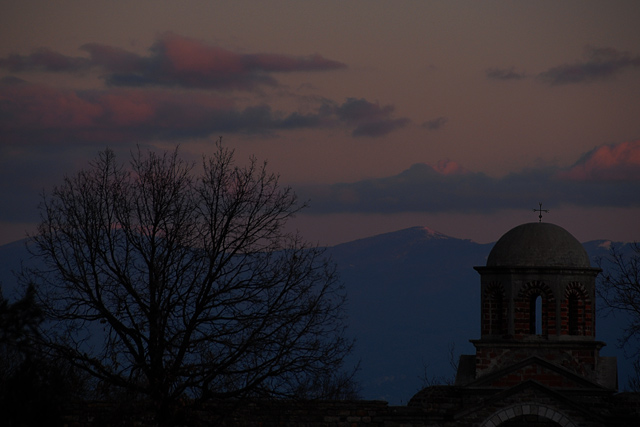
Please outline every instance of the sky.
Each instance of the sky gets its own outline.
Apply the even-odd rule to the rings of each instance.
[[[254,155],[310,205],[290,225],[310,241],[327,246],[413,226],[425,226],[448,235],[488,244],[518,224],[539,220],[533,208],[549,209],[542,219],[563,226],[581,241],[600,239],[640,241],[640,1],[547,1],[523,2],[489,1],[198,1],[62,1],[3,0],[0,12],[0,245],[22,238],[39,222],[38,204],[42,193],[84,167],[108,146],[124,163],[132,149],[171,150],[178,145],[183,158],[195,160],[213,152],[217,138],[234,150],[239,163]]]

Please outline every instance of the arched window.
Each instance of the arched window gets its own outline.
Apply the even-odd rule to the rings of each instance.
[[[579,313],[578,298],[576,294],[571,294],[568,298],[568,327],[570,335],[579,335]]]
[[[555,298],[548,285],[539,281],[527,282],[520,290],[516,302],[514,326],[515,335],[535,335],[545,336],[556,334],[555,307]]]
[[[490,333],[493,335],[500,335],[504,333],[503,326],[504,319],[503,318],[503,296],[502,289],[496,287],[491,294],[491,298],[490,302],[491,308],[491,316]]]
[[[483,316],[483,323],[482,328],[483,334],[498,335],[504,335],[506,332],[506,315],[504,293],[504,287],[498,282],[493,282],[488,284],[484,291]]]
[[[542,295],[536,294],[531,297],[530,304],[530,334],[541,335],[542,333]]]
[[[504,333],[503,328],[503,300],[502,295],[496,292],[493,296],[492,301],[492,311],[491,334],[496,335],[500,335]]]
[[[566,324],[566,328],[563,333],[571,335],[592,335],[593,326],[591,319],[587,320],[586,313],[592,309],[591,300],[588,295],[582,284],[578,282],[572,282],[568,284],[565,293],[563,320]]]

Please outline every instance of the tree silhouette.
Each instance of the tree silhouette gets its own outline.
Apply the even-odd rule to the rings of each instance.
[[[36,301],[35,289],[28,286],[23,297],[12,303],[5,299],[0,291],[0,410],[4,426],[36,426],[47,425],[54,426],[63,424],[62,414],[60,405],[67,400],[76,397],[84,392],[84,384],[82,379],[69,364],[48,354],[39,344],[38,326],[44,321],[43,313]]]
[[[30,280],[36,283],[47,315],[53,320],[44,334],[46,345],[101,381],[148,397],[160,408],[160,418],[165,417],[178,400],[186,398],[194,402],[230,398],[293,396],[337,375],[352,344],[344,335],[344,291],[331,262],[324,257],[322,250],[285,231],[285,222],[303,207],[290,188],[279,186],[278,178],[252,157],[245,167],[234,165],[234,153],[218,141],[214,155],[203,158],[202,171],[180,159],[177,150],[163,154],[133,152],[129,168],[117,163],[113,151],[106,150],[85,170],[70,178],[42,199],[39,231],[32,239],[36,254],[44,263],[44,267],[30,272]]]
[[[603,271],[599,279],[597,290],[599,295],[603,301],[607,310],[624,314],[627,324],[620,339],[620,345],[630,350],[636,359],[634,363],[635,375],[629,381],[630,388],[636,391],[640,391],[640,243],[631,243],[629,254],[617,248],[612,246],[607,256],[600,260],[599,264]]]

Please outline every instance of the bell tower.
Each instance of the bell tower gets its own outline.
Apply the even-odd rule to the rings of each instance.
[[[617,361],[615,357],[600,356],[600,351],[605,343],[595,339],[595,285],[600,269],[592,267],[586,252],[574,236],[560,226],[541,222],[519,225],[508,231],[496,242],[484,266],[473,267],[480,275],[481,302],[480,338],[471,341],[475,347],[475,354],[460,356],[454,385],[433,385],[425,387],[412,397],[408,406],[416,407],[431,417],[432,425],[495,427],[535,426],[566,427],[638,426],[640,418],[640,396],[617,392]]]
[[[563,228],[553,224],[540,222],[520,225],[505,233],[494,246],[487,260],[486,266],[474,267],[481,277],[481,336],[479,340],[471,340],[476,349],[473,378],[480,378],[531,357],[551,363],[607,388],[617,388],[616,379],[604,373],[611,370],[609,357],[603,363],[598,353],[605,344],[595,340],[595,285],[600,269],[591,267],[587,253],[577,239]],[[536,380],[544,384],[549,378],[541,376]],[[463,376],[456,380],[465,381]],[[601,362],[608,366],[600,366]]]

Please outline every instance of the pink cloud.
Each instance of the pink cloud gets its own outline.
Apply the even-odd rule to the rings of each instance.
[[[196,40],[169,33],[156,42],[152,49],[153,64],[158,64],[158,68],[150,70],[148,79],[159,84],[172,84],[172,82],[189,87],[204,87],[238,89],[251,89],[259,85],[277,85],[276,81],[270,74],[280,72],[309,71],[322,71],[345,68],[346,64],[336,61],[328,60],[319,55],[303,56],[292,56],[276,54],[242,54]]]
[[[346,64],[315,54],[304,56],[258,53],[244,54],[167,32],[150,47],[148,55],[140,55],[117,47],[94,43],[81,46],[87,57],[71,57],[47,50],[40,50],[28,55],[11,55],[0,59],[0,67],[18,72],[36,71],[53,72],[100,72],[108,87],[103,90],[58,90],[42,85],[33,85],[12,76],[0,81],[0,93],[3,102],[0,106],[0,131],[6,132],[4,142],[20,141],[136,141],[152,139],[176,139],[208,136],[212,134],[237,132],[268,133],[277,130],[342,126],[349,129],[353,137],[379,137],[404,127],[411,122],[407,117],[395,117],[395,106],[373,103],[363,98],[348,98],[342,105],[327,99],[322,100],[315,111],[305,113],[274,111],[265,103],[238,109],[230,98],[214,95],[212,91],[187,92],[173,89],[194,88],[222,91],[259,89],[265,86],[278,86],[273,74],[291,72],[324,71],[345,68]]]
[[[469,173],[470,172],[459,164],[455,162],[448,159],[444,160],[439,160],[435,166],[432,166],[434,170],[442,175],[457,175]]]
[[[26,128],[55,128],[59,129],[68,128],[78,128],[90,126],[98,118],[104,114],[101,106],[81,98],[73,91],[61,91],[42,85],[33,85],[22,82],[17,84],[4,84],[0,86],[0,98],[3,102],[0,108],[0,130],[12,130]]]
[[[558,173],[558,177],[564,179],[585,181],[590,180],[618,181],[625,180],[640,180],[640,140],[625,142],[617,144],[605,145],[597,148],[588,153],[573,166],[569,169]]]
[[[247,71],[245,66],[242,62],[242,55],[229,51],[219,47],[207,45],[195,40],[171,34],[166,36],[157,42],[153,49],[158,57],[162,58],[164,62],[163,66],[167,67],[177,74],[183,74],[196,73],[204,75],[217,74],[239,74]]]
[[[318,71],[345,68],[346,64],[336,61],[328,60],[320,55],[300,56],[293,56],[277,54],[242,54],[204,43],[200,41],[169,33],[160,39],[154,46],[152,50],[157,56],[166,60],[165,64],[178,73],[199,73],[204,75],[213,74],[244,74],[258,71],[265,72]]]
[[[109,93],[104,95],[101,101],[107,111],[110,111],[110,120],[112,124],[119,127],[124,126],[130,126],[141,123],[149,122],[153,117],[155,113],[155,107],[140,93],[130,93],[126,95],[122,93]]]
[[[113,142],[143,140],[156,137],[165,138],[184,136],[205,135],[212,131],[211,126],[218,124],[235,111],[233,101],[210,94],[187,94],[164,91],[145,91],[137,89],[125,89],[105,91],[82,91],[60,90],[42,85],[11,81],[0,85],[0,132],[8,137],[3,142],[22,141],[56,141],[63,142],[115,140]]]
[[[203,91],[189,92],[164,89],[116,88],[80,91],[54,88],[38,84],[32,84],[16,78],[0,79],[0,133],[4,138],[0,143],[86,143],[96,142],[105,143],[140,142],[154,139],[165,140],[200,138],[216,135],[241,132],[248,133],[267,133],[279,130],[341,126],[352,127],[354,136],[378,136],[388,133],[408,122],[407,118],[393,118],[391,106],[380,107],[365,100],[349,101],[340,106],[330,102],[319,107],[317,111],[304,114],[273,111],[268,105],[260,104],[240,109],[232,99]],[[345,116],[345,109],[352,112]]]
[[[277,83],[273,73],[294,72],[325,71],[346,68],[344,63],[327,59],[317,54],[302,56],[257,53],[245,54],[232,51],[194,39],[184,37],[171,33],[167,33],[156,41],[151,47],[147,56],[142,56],[116,47],[95,43],[83,45],[81,49],[89,53],[89,57],[71,57],[45,49],[41,49],[29,55],[13,54],[0,59],[0,67],[15,72],[35,71],[56,72],[74,72],[85,71],[93,68],[104,71],[103,79],[112,86],[130,87],[155,86],[201,88],[224,90],[252,90],[265,85],[274,87]]]

